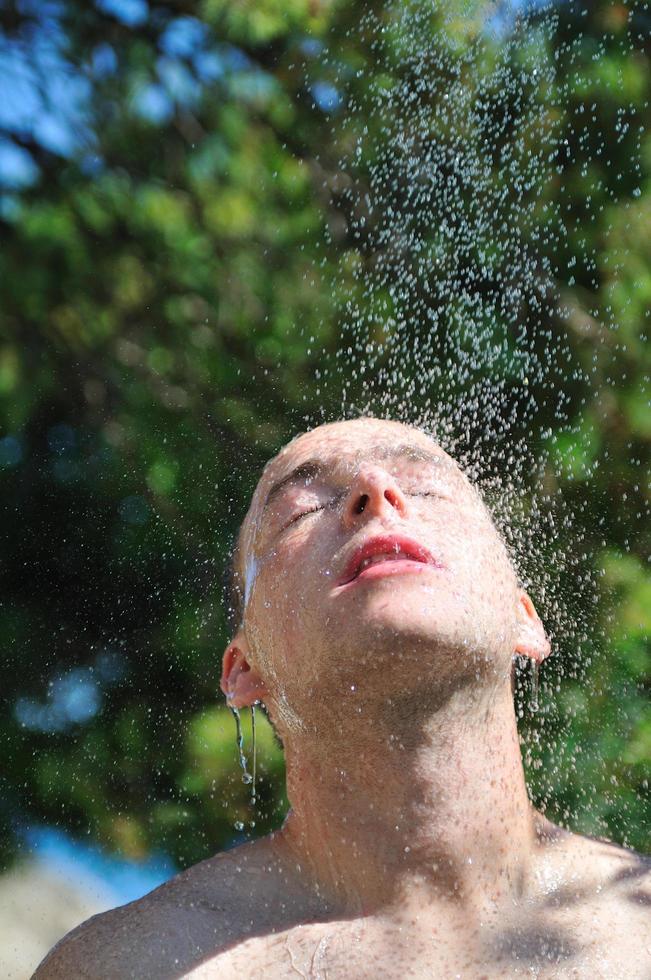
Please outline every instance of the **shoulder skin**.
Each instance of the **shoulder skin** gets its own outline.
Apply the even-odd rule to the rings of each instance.
[[[54,947],[36,970],[33,980],[122,980],[132,977],[161,980],[184,975],[208,957],[228,948],[240,940],[248,922],[243,917],[252,910],[246,899],[247,853],[255,845],[245,845],[233,851],[218,855],[191,868],[137,901],[92,917],[73,930]]]

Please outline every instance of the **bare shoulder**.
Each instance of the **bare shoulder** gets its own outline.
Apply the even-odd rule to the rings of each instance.
[[[582,837],[576,845],[576,860],[589,862],[592,866],[592,874],[596,877],[603,888],[610,891],[614,899],[625,902],[629,911],[639,910],[648,922],[651,917],[651,856],[642,854],[608,841]]]
[[[651,856],[642,854],[605,840],[568,832],[548,823],[541,838],[548,860],[547,865],[551,884],[560,883],[559,893],[567,897],[568,902],[589,907],[593,913],[598,906],[614,926],[620,919],[639,925],[641,934],[651,943]]]
[[[651,867],[651,855],[642,854],[602,838],[597,838],[570,832],[547,822],[541,833],[541,840],[548,850],[556,852],[560,861],[570,870],[592,879],[599,880],[601,884],[614,886],[635,883],[648,889],[650,881]]]
[[[72,931],[57,944],[37,969],[33,980],[68,980],[73,977],[85,980],[123,980],[128,977],[153,978],[177,977],[250,935],[256,923],[251,917],[251,899],[258,894],[268,853],[267,838],[217,855],[194,866],[137,901],[93,917]]]

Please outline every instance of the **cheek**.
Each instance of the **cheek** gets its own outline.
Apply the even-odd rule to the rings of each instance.
[[[487,626],[491,625],[495,633],[505,640],[509,639],[514,622],[514,612],[517,602],[517,582],[509,560],[500,544],[496,543],[492,531],[485,531],[478,538],[477,559],[473,567],[468,571],[474,595],[474,599],[482,620]]]
[[[509,559],[500,540],[496,536],[494,529],[470,518],[451,536],[448,531],[448,545],[450,549],[450,561],[463,585],[466,594],[472,595],[474,601],[494,609],[501,617],[506,609],[512,610],[516,589],[516,578]]]
[[[296,658],[306,646],[306,635],[309,631],[306,619],[314,609],[315,604],[313,571],[305,566],[311,549],[296,547],[294,543],[278,549],[259,562],[247,612],[246,624],[251,639],[262,660],[279,673],[296,663]]]

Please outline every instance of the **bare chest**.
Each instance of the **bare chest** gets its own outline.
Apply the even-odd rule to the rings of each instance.
[[[651,948],[645,958],[643,949],[631,950],[631,937],[608,934],[605,923],[591,930],[568,916],[545,917],[543,921],[488,924],[478,932],[447,928],[434,921],[369,919],[344,922],[301,924],[283,932],[244,939],[233,948],[210,959],[187,975],[194,980],[228,980],[232,977],[271,980],[297,979],[312,980],[375,980],[379,977],[393,978],[487,980],[524,976],[547,980],[635,980],[651,979]]]

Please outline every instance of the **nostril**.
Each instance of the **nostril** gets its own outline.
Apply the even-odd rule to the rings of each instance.
[[[360,514],[365,510],[367,504],[369,499],[367,493],[360,496],[355,507],[355,513]]]

